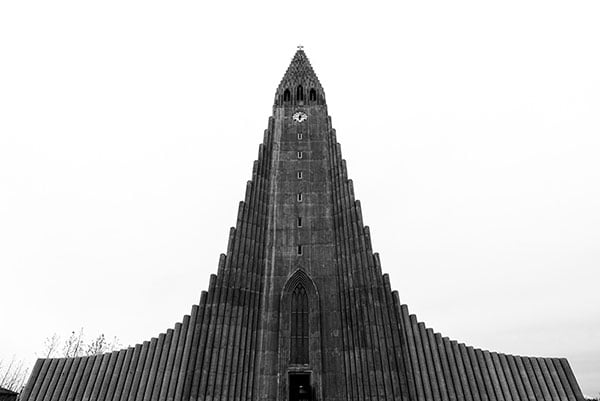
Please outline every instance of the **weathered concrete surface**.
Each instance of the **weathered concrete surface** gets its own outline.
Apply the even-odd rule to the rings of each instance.
[[[131,400],[294,400],[306,397],[316,400],[398,400],[439,401],[580,400],[584,399],[566,359],[532,358],[491,353],[449,340],[420,323],[391,289],[388,276],[382,274],[379,257],[372,249],[369,228],[363,225],[360,201],[356,200],[326,106],[324,91],[303,50],[298,50],[276,92],[274,107],[244,199],[239,205],[237,224],[231,230],[226,254],[221,255],[218,267],[200,301],[175,327],[144,343],[105,355],[70,359],[38,359],[21,400]],[[292,321],[291,295],[300,285],[306,294],[308,319],[308,360],[300,362],[290,359],[297,320]]]

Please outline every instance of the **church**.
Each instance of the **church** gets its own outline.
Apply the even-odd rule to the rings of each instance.
[[[585,400],[567,359],[518,356],[482,350],[443,336],[417,319],[399,299],[372,248],[369,229],[363,222],[360,202],[356,198],[327,109],[325,93],[304,51],[299,47],[276,91],[273,108],[243,200],[239,203],[236,227],[230,231],[226,253],[221,255],[216,275],[210,277],[209,288],[201,293],[199,303],[173,327],[136,346],[109,353],[87,357],[38,359],[19,399],[23,401],[139,401],[238,400],[289,401],[395,400],[404,401],[578,401]]]

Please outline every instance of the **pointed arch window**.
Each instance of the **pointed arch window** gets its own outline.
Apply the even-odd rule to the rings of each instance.
[[[283,100],[286,101],[290,101],[291,99],[291,94],[289,89],[287,89],[284,91]]]
[[[308,296],[305,288],[302,284],[298,284],[292,293],[291,302],[291,331],[290,362],[293,364],[308,364],[309,360],[309,325]]]
[[[309,94],[309,101],[315,101],[317,100],[317,96],[316,91],[314,88],[311,88]]]
[[[297,87],[296,100],[299,101],[304,101],[304,94],[303,90],[302,85],[300,85]]]

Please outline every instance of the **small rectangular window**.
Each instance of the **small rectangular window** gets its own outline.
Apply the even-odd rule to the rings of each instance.
[[[302,245],[298,245],[297,248],[297,255],[302,255]]]
[[[297,173],[297,177],[298,179],[302,179],[303,177],[303,173],[302,171],[298,171]]]
[[[298,136],[298,140],[302,140],[303,138],[303,134],[302,133],[298,133],[297,138]]]
[[[297,220],[297,227],[302,227],[302,217],[298,217]]]
[[[302,202],[302,193],[298,193],[297,196],[297,200],[298,202]]]
[[[304,152],[301,151],[297,152],[297,155],[298,159],[302,159],[303,155],[303,153]]]

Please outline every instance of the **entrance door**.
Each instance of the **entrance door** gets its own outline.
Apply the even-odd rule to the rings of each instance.
[[[289,401],[313,401],[312,392],[312,388],[310,382],[310,373],[290,373],[289,376]]]

